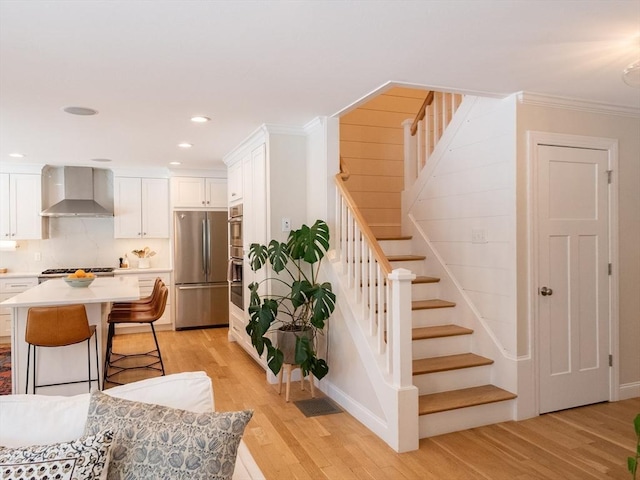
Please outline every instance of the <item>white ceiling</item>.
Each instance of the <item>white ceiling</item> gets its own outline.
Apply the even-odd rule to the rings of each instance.
[[[262,123],[303,126],[318,115],[332,115],[391,80],[464,91],[506,95],[520,91],[572,98],[640,109],[640,90],[625,85],[621,78],[622,69],[640,58],[640,1],[536,0],[315,1],[109,0],[0,0],[0,162],[17,162],[7,154],[18,151],[27,155],[21,163],[86,165],[119,167],[144,166],[166,167],[170,161],[182,161],[182,168],[216,168],[223,157]],[[72,116],[61,111],[66,106],[92,107],[100,112],[94,117]],[[188,121],[194,114],[209,115],[213,121],[201,126]],[[112,158],[111,164],[93,164],[91,158]],[[181,140],[195,144],[187,151],[177,148]]]

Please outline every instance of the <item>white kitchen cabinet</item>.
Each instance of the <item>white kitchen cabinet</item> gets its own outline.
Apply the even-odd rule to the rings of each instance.
[[[200,177],[171,177],[171,203],[173,208],[227,208],[227,179],[222,178]]]
[[[37,277],[15,277],[13,278],[0,280],[0,303],[18,294],[38,285],[38,281]],[[8,337],[11,335],[12,315],[13,308],[4,307],[0,307],[0,337]]]
[[[114,238],[168,238],[170,217],[169,206],[169,187],[167,179],[127,177],[115,177],[114,182]]]
[[[0,240],[25,240],[46,238],[47,233],[45,220],[40,216],[41,206],[41,174],[18,174],[0,173]]]
[[[246,332],[245,328],[249,318],[248,309],[249,300],[248,285],[254,281],[258,282],[264,278],[265,271],[254,273],[248,265],[247,254],[252,243],[265,244],[272,239],[287,240],[288,232],[282,231],[282,218],[288,218],[293,228],[299,228],[306,219],[306,166],[304,161],[306,153],[306,138],[303,131],[292,130],[282,131],[277,128],[266,126],[253,135],[224,159],[232,187],[232,170],[241,168],[241,202],[229,196],[229,204],[243,203],[243,247],[245,254],[243,270],[244,298],[244,311],[230,303],[229,330],[229,338],[235,341],[264,366],[265,359],[259,359]]]
[[[156,278],[160,277],[167,287],[169,291],[167,302],[164,312],[161,318],[154,322],[154,327],[163,326],[172,326],[173,322],[172,300],[173,294],[171,271],[154,270],[153,272],[143,272],[139,269],[133,269],[131,270],[116,270],[115,275],[136,275],[138,279],[141,297],[149,296],[152,292]],[[138,332],[148,332],[150,327],[135,324],[117,324],[116,331],[129,333]]]
[[[229,166],[227,173],[227,186],[228,200],[229,204],[234,204],[240,202],[243,197],[243,166],[241,161]]]

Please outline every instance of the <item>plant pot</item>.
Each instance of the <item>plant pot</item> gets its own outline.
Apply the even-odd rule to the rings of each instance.
[[[311,328],[292,330],[287,330],[277,329],[277,347],[283,352],[284,364],[295,364],[295,353],[296,339],[299,337],[308,337],[313,347],[313,331]]]

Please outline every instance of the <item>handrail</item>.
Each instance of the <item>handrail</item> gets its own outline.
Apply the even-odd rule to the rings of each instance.
[[[344,161],[342,156],[340,156],[340,163],[339,165],[340,169],[340,173],[337,175],[340,175],[341,179],[344,181],[348,180],[350,177],[350,172],[345,162]]]
[[[384,253],[379,245],[375,236],[369,227],[367,222],[360,212],[353,198],[350,194],[344,182],[342,172],[335,175],[335,181],[338,188],[343,197],[346,201],[348,206],[358,223],[360,231],[365,238],[376,259],[385,275],[389,275],[392,271],[392,267]]]
[[[411,126],[411,134],[413,137],[416,133],[418,128],[419,122],[423,120],[426,114],[427,107],[433,103],[434,97],[434,91],[429,91],[429,92],[418,112]]]

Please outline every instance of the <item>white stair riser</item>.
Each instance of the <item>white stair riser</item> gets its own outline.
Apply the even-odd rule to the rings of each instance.
[[[420,395],[423,395],[461,389],[490,384],[491,372],[491,365],[486,365],[477,367],[453,370],[428,374],[416,375],[413,376],[413,383],[418,389]]]
[[[412,300],[423,300],[436,298],[440,298],[440,287],[438,281],[433,283],[428,283],[412,284]]]
[[[412,343],[413,359],[416,359],[449,355],[467,353],[470,351],[471,335],[455,335],[457,336],[444,337],[429,339],[414,340]]]
[[[392,270],[401,268],[404,269],[409,270],[417,276],[420,275],[425,275],[424,270],[424,260],[410,260],[406,261],[390,261],[390,263]]]
[[[445,325],[455,323],[456,312],[455,311],[455,307],[450,307],[446,308],[439,308],[415,310],[412,311],[412,327],[420,327],[441,325]]]
[[[505,401],[458,409],[427,415],[423,415],[419,417],[419,438],[425,438],[486,425],[513,420],[514,414],[515,400]]]
[[[406,255],[411,254],[412,246],[410,240],[385,240],[378,242],[383,251],[387,255]]]

